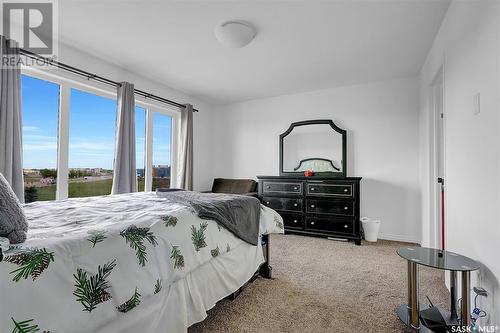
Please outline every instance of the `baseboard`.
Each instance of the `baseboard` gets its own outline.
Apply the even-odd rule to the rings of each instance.
[[[383,233],[380,233],[378,236],[379,239],[404,242],[420,244],[420,240],[414,238],[410,236],[399,235]]]

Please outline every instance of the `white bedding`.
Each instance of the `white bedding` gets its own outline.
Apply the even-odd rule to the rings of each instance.
[[[4,253],[4,259],[0,264],[0,332],[12,332],[17,325],[30,327],[36,325],[40,330],[55,333],[88,332],[185,332],[188,326],[205,318],[207,310],[214,306],[217,301],[233,292],[249,279],[264,260],[261,246],[253,246],[241,240],[214,221],[201,220],[184,206],[170,203],[151,192],[122,195],[76,199],[53,202],[39,202],[25,205],[25,211],[30,224],[27,241],[18,248],[12,248]],[[283,233],[282,218],[271,209],[261,206],[260,234]]]

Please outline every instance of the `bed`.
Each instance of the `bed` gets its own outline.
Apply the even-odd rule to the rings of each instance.
[[[189,326],[206,318],[206,311],[214,306],[216,302],[233,293],[253,277],[265,262],[262,246],[254,246],[242,240],[215,221],[202,219],[186,205],[170,202],[154,193],[134,193],[121,195],[73,199],[50,202],[36,202],[23,206],[29,225],[28,240],[24,243],[4,249],[0,270],[0,332],[50,332],[55,333],[88,332],[186,332]],[[261,206],[259,229],[259,237],[273,233],[283,233],[283,220],[274,210]]]

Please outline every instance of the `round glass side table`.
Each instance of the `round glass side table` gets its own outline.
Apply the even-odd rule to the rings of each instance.
[[[444,319],[451,325],[456,324],[464,326],[470,326],[470,303],[469,299],[470,281],[470,272],[480,269],[479,263],[467,257],[452,252],[422,247],[402,247],[397,250],[398,255],[408,261],[408,286],[408,304],[402,304],[396,310],[399,317],[406,325],[414,330],[421,332],[431,332],[426,327],[420,324],[420,311],[426,307],[419,305],[419,265],[422,265],[451,272],[451,277],[450,281],[451,287],[451,298],[450,313],[440,310]],[[460,318],[457,314],[456,305],[457,272],[461,272],[461,291],[462,302]]]

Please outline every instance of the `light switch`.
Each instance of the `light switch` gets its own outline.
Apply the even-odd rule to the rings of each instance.
[[[473,102],[473,111],[474,115],[476,115],[480,113],[480,93],[479,92],[475,94],[474,93]]]

